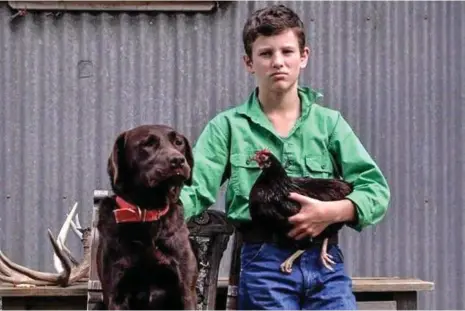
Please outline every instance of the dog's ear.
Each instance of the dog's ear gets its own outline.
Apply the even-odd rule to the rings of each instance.
[[[189,186],[192,185],[192,178],[194,162],[193,158],[192,149],[188,139],[185,136],[184,139],[184,147],[185,145],[184,151],[184,155],[188,164],[189,165],[191,169],[189,178],[185,181],[185,184]]]
[[[108,159],[108,166],[107,171],[109,175],[112,184],[114,188],[119,188],[120,184],[122,181],[122,177],[124,174],[125,167],[124,166],[124,154],[125,140],[126,132],[122,132],[117,138],[115,142],[111,153]]]

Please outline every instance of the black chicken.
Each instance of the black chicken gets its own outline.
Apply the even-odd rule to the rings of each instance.
[[[290,192],[295,192],[316,199],[323,201],[331,201],[344,199],[346,195],[352,192],[352,185],[342,180],[336,179],[319,179],[307,177],[303,178],[289,177],[284,168],[276,157],[269,150],[265,149],[256,152],[250,159],[257,162],[262,171],[260,175],[252,187],[249,196],[249,206],[252,223],[260,227],[271,234],[277,234],[289,243],[289,245],[295,245],[299,250],[289,257],[281,266],[281,271],[288,273],[292,272],[292,263],[305,251],[301,250],[309,247],[312,243],[312,239],[295,240],[287,236],[292,226],[288,221],[289,217],[299,212],[301,207],[299,203],[288,198]],[[330,264],[334,264],[331,256],[327,253],[328,237],[336,234],[344,225],[344,223],[336,223],[329,226],[319,235],[313,239],[323,239],[321,253],[320,257],[323,263],[328,269],[332,270]]]

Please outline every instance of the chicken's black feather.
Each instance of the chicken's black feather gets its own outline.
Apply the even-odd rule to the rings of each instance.
[[[351,184],[345,181],[338,179],[329,179],[305,177],[289,177],[284,168],[277,158],[272,153],[266,152],[267,158],[266,163],[262,163],[261,167],[262,171],[252,187],[249,196],[249,207],[253,225],[259,226],[264,230],[270,232],[270,234],[278,234],[283,240],[288,239],[289,245],[294,245],[298,248],[305,248],[311,245],[310,239],[294,240],[286,236],[292,226],[288,221],[289,217],[299,212],[301,205],[288,197],[291,192],[295,192],[322,201],[331,201],[344,199],[351,192],[353,188]],[[329,226],[314,239],[322,240],[335,234],[344,226],[344,223],[336,223]]]

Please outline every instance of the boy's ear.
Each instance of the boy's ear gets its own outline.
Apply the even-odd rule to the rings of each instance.
[[[301,61],[300,68],[302,68],[302,69],[306,67],[308,62],[308,59],[310,55],[310,51],[309,47],[305,47],[301,56]]]
[[[244,55],[243,58],[244,63],[248,71],[253,74],[254,72],[253,67],[252,69],[252,64],[253,64],[251,59],[248,55]]]

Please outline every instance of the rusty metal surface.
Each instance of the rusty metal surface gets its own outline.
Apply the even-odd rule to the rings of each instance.
[[[241,32],[246,16],[265,2],[231,2],[210,13],[90,13],[68,12],[58,15],[41,12],[10,18],[16,13],[5,3],[0,4],[0,201],[0,248],[13,259],[34,268],[52,271],[52,256],[46,233],[47,227],[57,234],[61,222],[75,201],[79,202],[82,222],[90,225],[93,189],[108,189],[106,162],[113,140],[120,131],[139,124],[157,122],[174,125],[194,141],[208,120],[217,113],[244,100],[253,88],[253,78],[247,74],[241,61],[242,51]],[[385,173],[391,186],[392,200],[388,215],[382,223],[360,233],[345,229],[342,240],[348,271],[355,276],[394,276],[415,277],[435,282],[435,291],[420,294],[420,309],[464,309],[465,261],[463,251],[465,236],[464,194],[465,73],[465,4],[460,2],[314,2],[285,2],[300,12],[307,26],[312,55],[301,82],[323,91],[325,105],[340,109]],[[220,276],[226,276],[229,268],[229,247],[221,266]],[[72,236],[70,248],[79,249],[79,241]],[[223,209],[222,192],[214,208]]]

